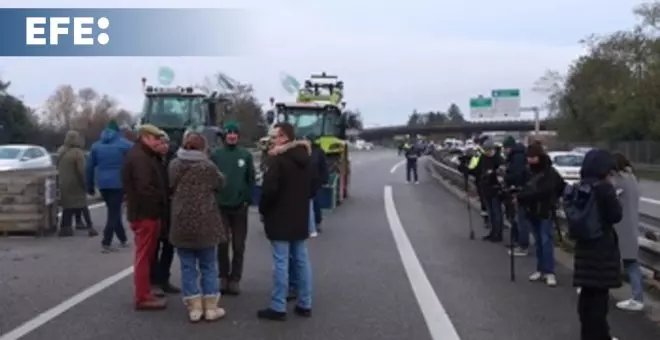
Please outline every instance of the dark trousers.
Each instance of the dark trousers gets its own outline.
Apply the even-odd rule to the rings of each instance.
[[[102,246],[110,246],[114,235],[116,235],[120,242],[124,243],[128,240],[125,231],[122,220],[122,213],[123,191],[120,189],[101,189],[100,191],[107,208],[107,213],[106,224],[103,233]]]
[[[218,258],[219,274],[220,278],[226,279],[237,282],[241,280],[243,269],[245,248],[247,235],[247,206],[243,206],[236,208],[220,207],[224,225],[228,233],[228,242],[218,245]],[[232,255],[230,261],[230,246]]]
[[[578,304],[578,312],[581,324],[581,340],[611,340],[610,330],[607,318],[609,303],[609,289],[582,287],[579,297]]]
[[[90,211],[88,207],[84,207],[86,208],[81,208],[76,210],[74,213],[77,228],[78,227],[92,227],[93,223],[92,222],[91,215]]]
[[[323,218],[322,214],[322,210],[320,206],[319,198],[319,194],[321,190],[319,188],[319,190],[313,199],[313,208],[315,220],[316,225],[321,224]]]
[[[407,159],[406,164],[406,179],[409,183],[411,180],[411,176],[415,182],[418,181],[418,168],[417,159]]]
[[[159,237],[154,248],[153,260],[150,266],[150,275],[151,283],[155,285],[165,285],[169,283],[171,272],[171,267],[174,256],[174,248],[167,238]]]

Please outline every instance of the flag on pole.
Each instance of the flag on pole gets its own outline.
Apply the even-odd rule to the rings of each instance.
[[[280,74],[280,78],[281,84],[284,90],[290,94],[294,94],[298,92],[300,90],[301,86],[300,82],[292,76],[283,72]]]
[[[160,85],[165,86],[171,85],[174,79],[175,75],[174,70],[168,67],[160,67],[158,71],[158,80]]]

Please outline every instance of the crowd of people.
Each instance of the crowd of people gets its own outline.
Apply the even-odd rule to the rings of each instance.
[[[573,283],[579,295],[577,308],[581,324],[581,340],[612,340],[607,319],[609,299],[609,290],[622,286],[621,272],[623,268],[627,272],[632,290],[631,298],[617,303],[618,308],[630,311],[641,311],[644,307],[641,269],[638,261],[639,205],[640,191],[633,167],[623,154],[594,148],[586,154],[580,172],[581,180],[576,184],[568,186],[554,168],[551,160],[542,144],[536,141],[527,146],[508,136],[499,148],[488,137],[475,140],[476,149],[460,158],[459,170],[464,173],[466,181],[473,178],[481,204],[481,211],[488,233],[482,238],[487,242],[499,243],[503,241],[502,235],[505,219],[510,222],[513,244],[508,245],[512,256],[527,256],[530,245],[530,233],[534,239],[536,270],[528,276],[530,281],[541,281],[552,287],[557,285],[554,255],[554,238],[563,236],[560,231],[555,232],[557,208],[563,208],[568,224],[568,235],[574,242],[574,262]]]
[[[134,307],[139,310],[158,310],[167,308],[166,295],[181,294],[191,322],[219,320],[226,314],[220,303],[221,295],[239,295],[248,233],[248,208],[253,202],[256,173],[252,153],[239,145],[240,131],[237,122],[227,122],[224,127],[222,146],[210,145],[203,135],[195,132],[187,132],[178,143],[170,140],[166,132],[152,125],[143,125],[131,136],[123,134],[116,122],[110,122],[86,157],[79,133],[70,130],[59,153],[58,163],[61,206],[63,210],[59,232],[60,237],[74,236],[73,218],[80,215],[75,229],[87,229],[89,236],[97,236],[87,205],[87,196],[99,190],[107,209],[107,218],[101,242],[101,252],[108,254],[118,252],[112,241],[116,235],[120,248],[129,246],[122,219],[123,205],[134,237]],[[328,171],[324,154],[311,136],[306,140],[296,139],[294,126],[284,123],[275,126],[262,178],[258,209],[267,237],[271,243],[274,268],[273,283],[269,306],[256,312],[259,319],[286,321],[288,301],[297,301],[293,312],[303,317],[310,317],[312,309],[312,273],[306,240],[319,234],[322,218],[317,198],[322,186],[327,182]],[[181,268],[181,288],[171,283],[171,266],[176,254]]]

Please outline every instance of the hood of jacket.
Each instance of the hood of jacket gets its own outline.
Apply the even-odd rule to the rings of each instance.
[[[101,143],[106,144],[112,143],[121,137],[119,132],[111,129],[105,128],[107,129],[102,130],[100,138]]]
[[[614,167],[614,163],[613,158],[610,152],[602,149],[591,149],[585,156],[580,172],[581,178],[603,179],[608,176]]]
[[[57,153],[61,156],[65,152],[70,149],[77,148],[82,148],[83,145],[82,138],[78,132],[73,130],[71,130],[66,133],[64,141],[62,146],[58,149]]]
[[[509,157],[520,154],[525,154],[526,150],[526,148],[523,144],[519,143],[516,143],[511,149],[509,155]]]
[[[269,152],[269,155],[281,155],[281,157],[285,157],[290,160],[299,167],[302,168],[306,167],[310,161],[310,156],[312,152],[312,147],[310,141],[296,141],[282,145],[273,147]]]
[[[176,157],[182,160],[191,161],[203,161],[208,160],[208,157],[206,153],[202,151],[192,150],[188,150],[180,148],[181,149],[178,149],[176,153]]]

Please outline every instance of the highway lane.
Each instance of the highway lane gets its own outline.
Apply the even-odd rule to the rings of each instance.
[[[647,214],[660,218],[660,182],[654,181],[645,180],[641,179],[640,182],[640,186],[643,198],[641,199],[640,206],[640,211]]]
[[[325,234],[309,242],[314,269],[314,317],[304,321],[292,315],[284,324],[256,320],[255,311],[267,304],[271,278],[269,247],[256,215],[251,215],[243,296],[224,297],[222,303],[228,313],[227,318],[215,324],[192,325],[187,322],[184,308],[177,297],[171,297],[169,309],[161,312],[133,312],[131,302],[132,286],[129,276],[88,298],[26,335],[23,339],[184,339],[314,339],[321,340],[352,339],[478,340],[493,339],[574,339],[577,334],[576,298],[565,270],[560,271],[560,287],[552,289],[526,282],[523,277],[516,284],[508,281],[508,258],[503,247],[467,240],[465,206],[438,186],[422,172],[420,185],[404,185],[402,166],[392,169],[400,160],[391,150],[354,155],[352,198],[326,218]],[[14,302],[9,310],[3,307],[2,319],[8,314],[21,314],[3,328],[5,332],[48,308],[81,290],[129,266],[132,258],[129,251],[107,255],[98,253],[98,241],[82,237],[65,240],[48,240],[53,243],[72,242],[68,247],[55,247],[69,259],[80,259],[67,267],[54,264],[42,257],[36,260],[31,279],[68,288],[47,290],[49,303],[38,303],[27,306]],[[639,316],[615,312],[612,317],[614,330],[632,340],[658,339],[657,330]],[[522,274],[533,269],[532,259],[519,260]],[[32,300],[27,286],[23,300]],[[65,271],[68,275],[56,275],[54,271]],[[178,270],[175,264],[174,277],[178,277]],[[453,328],[459,336],[452,337]],[[35,240],[20,240],[26,244]],[[7,298],[3,290],[0,297]]]

